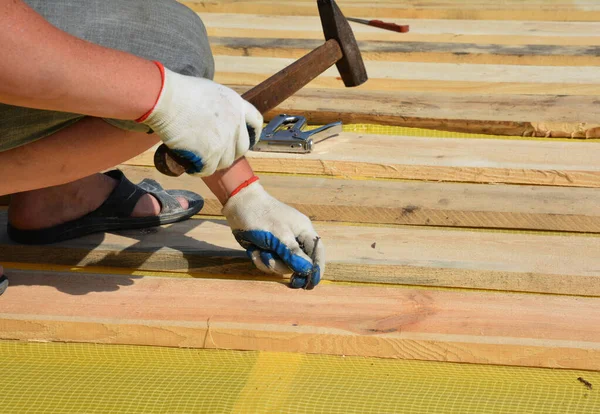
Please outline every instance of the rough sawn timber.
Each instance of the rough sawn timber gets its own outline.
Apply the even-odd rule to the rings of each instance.
[[[576,22],[508,21],[440,20],[414,19],[396,19],[386,18],[386,20],[398,24],[409,24],[410,32],[401,34],[351,22],[353,33],[358,41],[414,42],[439,43],[472,43],[488,45],[541,45],[564,46],[600,46],[600,22]],[[199,13],[210,37],[298,39],[314,39],[323,40],[323,32],[321,22],[318,16],[288,16],[281,18],[265,15],[255,15],[228,13]]]
[[[412,41],[402,38],[396,41],[379,41],[375,40],[358,42],[363,58],[369,61],[396,62],[427,62],[443,64],[483,64],[522,65],[580,67],[600,65],[600,46],[534,45],[514,45],[486,44],[481,41],[472,43],[430,42]],[[234,37],[223,30],[223,36],[214,36],[209,39],[214,54],[219,55],[284,58],[298,59],[323,44],[323,39],[284,38]]]
[[[595,0],[571,1],[511,1],[493,2],[478,0],[457,1],[453,0],[436,1],[432,0],[421,0],[406,2],[400,2],[396,0],[371,2],[363,0],[340,0],[339,5],[345,16],[359,16],[363,18],[407,19],[446,19],[469,20],[514,20],[537,21],[580,21],[591,22],[600,20],[600,6]],[[188,0],[182,2],[196,12],[251,14],[282,16],[318,16],[318,10],[313,0],[296,1],[284,7],[280,0],[250,0],[246,1],[228,0]]]
[[[475,184],[457,184],[356,180],[342,180],[312,177],[263,175],[260,181],[267,191],[280,201],[294,207],[315,221],[321,221],[461,227],[541,230],[600,233],[600,193],[597,189],[529,186],[494,186]],[[205,198],[205,204],[201,215],[221,215],[221,204],[199,178],[186,175],[178,178],[166,177],[151,167],[121,166],[122,170],[131,181],[138,182],[145,178],[152,178],[159,181],[167,188],[177,188],[197,192]]]
[[[324,278],[328,280],[468,288],[600,296],[600,237],[455,230],[409,227],[357,226],[317,223],[315,225],[327,248],[327,265]],[[233,237],[230,229],[224,221],[195,219],[165,227],[93,235],[49,246],[22,246],[10,242],[6,235],[0,234],[0,262],[7,267],[12,263],[54,264],[67,266],[117,268],[121,271],[156,271],[182,277],[216,277],[246,279],[251,278],[265,279],[265,275],[256,269]],[[0,226],[6,222],[6,213],[0,213]]]
[[[582,187],[600,187],[600,142],[570,142],[526,140],[438,138],[343,133],[338,136],[318,143],[311,154],[297,154],[250,152],[246,155],[255,171],[268,173],[322,175],[343,178],[372,178],[401,179],[444,182],[498,183]],[[130,165],[153,166],[154,148],[126,162]]]
[[[406,91],[402,93],[378,91],[363,91],[359,89],[317,89],[307,88],[300,91],[273,110],[264,115],[266,119],[271,119],[281,113],[304,114],[312,124],[324,124],[341,120],[346,124],[357,123],[364,123],[410,127],[472,133],[498,135],[571,137],[575,134],[580,137],[591,138],[600,136],[600,128],[597,123],[600,110],[600,100],[593,96],[525,95],[466,95],[462,93],[427,93]],[[557,131],[549,130],[541,125],[545,123],[563,123],[563,129]],[[232,86],[239,94],[247,91],[249,86]],[[587,128],[586,124],[591,122],[592,126]]]
[[[391,95],[394,91],[403,91],[439,93],[488,94],[556,95],[589,96],[597,97],[600,93],[600,71],[595,67],[525,66],[505,65],[488,65],[445,63],[395,62],[366,61],[365,65],[369,76],[369,81],[359,87],[360,91],[385,91]],[[215,81],[224,84],[253,86],[263,82],[273,74],[294,63],[294,59],[267,57],[230,56],[215,56],[216,73]],[[337,68],[332,67],[308,84],[309,88],[341,89],[345,86],[339,79]]]
[[[313,291],[291,290],[286,285],[266,282],[178,279],[108,275],[56,274],[45,272],[16,272],[12,277],[12,287],[3,295],[0,313],[0,339],[77,342],[312,353],[469,363],[477,363],[594,370],[600,370],[600,301],[592,298],[482,292],[449,291],[390,287],[361,287],[324,285]]]

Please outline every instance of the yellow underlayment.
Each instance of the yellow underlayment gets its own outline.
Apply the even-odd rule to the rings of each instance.
[[[429,138],[469,138],[490,139],[513,140],[529,140],[556,142],[562,141],[565,142],[600,142],[600,139],[595,137],[579,140],[571,138],[543,137],[519,136],[481,134],[462,132],[457,132],[438,130],[386,125],[370,124],[346,124],[342,126],[344,132],[397,136],[405,136]],[[306,129],[313,129],[322,125],[311,125]]]
[[[542,369],[522,368],[312,355],[79,344],[0,342],[1,413],[35,412],[68,413],[184,413],[275,412],[380,413],[384,412],[407,413],[600,413],[600,373]]]

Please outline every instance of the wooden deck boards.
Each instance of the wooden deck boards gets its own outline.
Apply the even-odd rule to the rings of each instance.
[[[320,175],[348,179],[362,179],[366,178],[415,180],[441,182],[516,184],[570,187],[600,187],[600,166],[597,161],[600,156],[600,142],[567,142],[553,141],[419,137],[349,133],[344,133],[316,145],[313,154],[297,154],[249,152],[247,156],[253,168],[260,173]],[[153,167],[154,148],[125,163],[131,165]]]
[[[0,234],[0,259],[12,284],[0,301],[0,339],[86,342],[316,353],[593,370],[600,370],[600,164],[600,143],[582,140],[447,138],[345,132],[318,145],[311,155],[252,153],[247,155],[268,191],[312,218],[327,248],[326,280],[312,292],[294,291],[285,286],[287,279],[262,274],[254,268],[220,216],[220,205],[198,178],[169,179],[152,170],[151,150],[120,166],[133,181],[152,176],[169,188],[184,188],[201,193],[207,199],[202,215],[183,223],[159,228],[94,235],[50,246],[20,246]],[[338,1],[344,13],[354,17],[378,17],[412,25],[410,33],[401,35],[353,24],[372,79],[361,88],[344,89],[333,68],[265,117],[284,112],[307,116],[313,125],[342,119],[346,123],[370,123],[488,134],[580,138],[599,138],[600,4],[591,0],[564,0],[484,2],[480,0]],[[270,0],[187,1],[204,19],[215,55],[217,80],[243,92],[320,43],[322,36],[314,0],[302,0],[287,4]],[[0,208],[0,228],[6,226],[7,212]]]
[[[276,198],[296,208],[314,220],[335,222],[485,228],[539,230],[600,233],[600,190],[592,188],[573,188],[522,186],[492,186],[473,184],[455,184],[391,181],[341,180],[312,177],[264,175],[261,179],[263,186]],[[180,188],[197,192],[205,198],[205,205],[201,215],[221,215],[221,205],[213,194],[194,177],[171,178],[163,177],[152,167],[123,166],[122,170],[130,180],[137,182],[149,177],[160,181],[170,188]]]
[[[510,135],[525,135],[590,138],[600,136],[597,101],[600,36],[598,19],[588,19],[594,13],[600,13],[597,4],[540,2],[535,6],[525,2],[503,3],[492,6],[478,2],[427,2],[411,5],[404,2],[380,3],[371,7],[365,2],[341,1],[342,11],[364,17],[386,10],[385,20],[411,24],[411,31],[406,35],[353,24],[371,79],[356,91],[345,91],[334,69],[315,79],[308,87],[320,89],[318,95],[301,101],[305,91],[283,104],[277,111],[308,114],[313,122],[329,122],[339,117],[349,122],[368,122],[456,131]],[[275,8],[276,1],[221,2],[188,2],[204,20],[217,61],[217,81],[233,86],[253,86],[295,59],[315,48],[322,42],[323,35],[315,3],[309,0]],[[364,101],[372,111],[356,110],[350,118],[347,109],[355,101]],[[553,21],[536,21],[536,14],[560,13]],[[515,17],[504,20],[505,13],[528,13],[527,21],[520,21]],[[475,14],[488,12],[498,17],[479,22]],[[569,13],[588,13],[588,18],[569,21]],[[426,13],[416,18],[408,12],[414,7]],[[445,15],[432,20],[431,12]],[[453,20],[457,13],[462,13],[462,20]],[[403,14],[395,19],[393,11]]]
[[[477,363],[600,370],[600,303],[597,299],[568,297],[374,287],[323,286],[313,292],[293,291],[280,284],[261,282],[128,277],[122,276],[38,273],[15,273],[14,284],[3,298],[0,314],[1,337],[22,340],[47,340],[182,347],[277,351]]]
[[[353,226],[330,223],[316,223],[316,227],[322,237],[327,248],[327,266],[325,280],[468,288],[600,296],[600,255],[600,237],[553,234],[538,234],[472,231],[458,231],[430,228],[375,226]],[[234,238],[224,221],[198,219],[161,228],[94,235],[50,246],[21,246],[10,243],[5,235],[0,236],[0,262],[16,262],[83,267],[87,266],[176,273],[185,276],[189,273],[200,277],[249,278],[272,279],[256,270]],[[6,221],[6,214],[0,214],[0,226]]]
[[[551,0],[531,1],[516,0],[512,1],[492,2],[477,0],[467,0],[458,2],[451,0],[438,1],[430,0],[404,2],[380,0],[372,2],[361,0],[342,0],[338,2],[343,12],[349,16],[360,16],[365,18],[428,19],[469,20],[514,20],[537,21],[572,21],[595,22],[600,21],[600,6],[593,0],[567,0],[555,1]],[[240,2],[235,0],[189,0],[182,2],[197,12],[210,13],[214,12],[221,13],[257,14],[277,16],[289,15],[296,16],[317,16],[318,12],[313,0],[295,1],[293,5],[283,7],[281,2],[274,0],[252,0]]]

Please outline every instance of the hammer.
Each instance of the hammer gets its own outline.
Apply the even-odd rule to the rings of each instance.
[[[336,64],[342,79],[346,87],[358,86],[366,82],[368,78],[362,57],[353,33],[351,27],[334,0],[317,0],[320,17],[326,40],[324,44],[242,95],[242,98],[250,102],[263,114],[276,107],[330,67]],[[154,159],[155,167],[163,174],[177,177],[193,167],[188,160],[180,157],[163,144],[156,151]]]

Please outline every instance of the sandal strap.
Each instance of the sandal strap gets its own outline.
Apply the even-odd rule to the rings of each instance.
[[[159,183],[152,179],[146,178],[140,182],[137,186],[148,193],[154,196],[158,200],[161,205],[161,214],[178,213],[184,211],[179,201],[165,190],[163,188]]]
[[[121,170],[113,170],[105,173],[105,175],[117,180],[118,184],[102,205],[90,215],[98,217],[130,217],[139,199],[147,193],[145,190],[137,186],[127,179]]]

